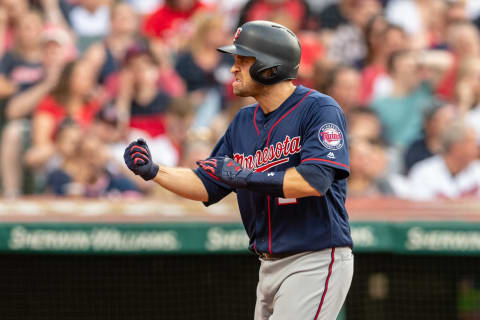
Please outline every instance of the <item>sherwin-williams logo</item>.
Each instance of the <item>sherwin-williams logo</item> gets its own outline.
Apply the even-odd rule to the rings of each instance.
[[[10,230],[10,236],[8,242],[9,249],[14,250],[27,250],[40,251],[44,250],[85,251],[106,252],[104,251],[121,252],[125,252],[150,251],[154,252],[163,251],[172,251],[181,249],[181,244],[176,231],[167,230],[163,231],[153,231],[141,230],[137,231],[129,230],[121,230],[113,227],[103,228],[94,228],[90,230],[74,230],[68,229],[64,230],[44,228],[40,229],[28,229],[21,226],[17,226]]]
[[[364,226],[360,227],[352,227],[351,230],[351,236],[355,247],[360,247],[362,248],[367,247],[372,247],[377,245],[378,244],[378,240],[375,234],[375,232],[373,228],[369,226]]]
[[[246,251],[249,243],[249,239],[244,229],[243,228],[233,229],[226,229],[215,227],[208,230],[206,240],[205,247],[207,251],[217,251],[221,250],[234,251]]]
[[[480,250],[480,232],[475,230],[426,230],[420,227],[414,227],[408,230],[405,245],[406,249],[410,251],[422,250],[437,251],[453,251],[457,252],[462,251],[470,251],[475,252]]]
[[[319,130],[318,137],[320,141],[324,147],[330,150],[337,150],[343,147],[344,143],[343,139],[343,135],[341,131],[338,126],[332,123],[327,123],[322,126]]]
[[[287,135],[283,141],[284,142],[277,142],[261,150],[257,150],[254,155],[247,155],[236,153],[233,155],[233,159],[243,167],[258,172],[266,171],[271,168],[289,161],[289,156],[301,152],[300,138],[299,136],[291,138]]]

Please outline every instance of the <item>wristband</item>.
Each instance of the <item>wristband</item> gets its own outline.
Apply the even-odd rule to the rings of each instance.
[[[267,194],[276,197],[284,197],[283,186],[284,177],[285,173],[283,170],[279,172],[254,172],[247,177],[246,182],[246,189],[253,191]]]

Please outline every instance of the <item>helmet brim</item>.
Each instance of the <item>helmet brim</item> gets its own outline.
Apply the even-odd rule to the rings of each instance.
[[[240,45],[227,45],[229,46],[224,46],[216,49],[219,51],[219,52],[242,56],[252,57],[256,57],[256,54]]]

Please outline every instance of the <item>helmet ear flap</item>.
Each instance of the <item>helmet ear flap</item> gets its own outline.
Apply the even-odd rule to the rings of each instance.
[[[257,59],[253,65],[251,66],[249,71],[252,78],[253,79],[262,84],[267,85],[275,84],[281,80],[283,80],[279,78],[280,71],[279,73],[279,65],[271,66],[266,66],[261,63]]]

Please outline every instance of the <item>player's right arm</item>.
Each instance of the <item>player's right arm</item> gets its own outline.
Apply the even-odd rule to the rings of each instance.
[[[125,150],[124,155],[124,160],[128,168],[135,174],[140,176],[147,181],[152,180],[166,189],[176,194],[189,199],[208,202],[208,193],[200,178],[190,169],[160,166],[154,163],[147,143],[143,139],[139,139],[130,143]]]
[[[154,162],[147,144],[144,139],[139,139],[129,144],[125,150],[124,155],[124,160],[128,168],[135,174],[140,176],[147,181],[152,180],[169,191],[188,199],[202,201],[206,206],[218,202],[233,190],[228,186],[212,179],[212,177],[203,171],[198,169],[194,171],[186,168],[170,167],[160,166]],[[226,150],[222,147],[223,138],[213,152]]]
[[[168,167],[160,166],[157,174],[152,180],[164,188],[178,195],[188,199],[205,202],[208,202],[209,198],[207,190],[201,179],[190,169],[186,168]]]

